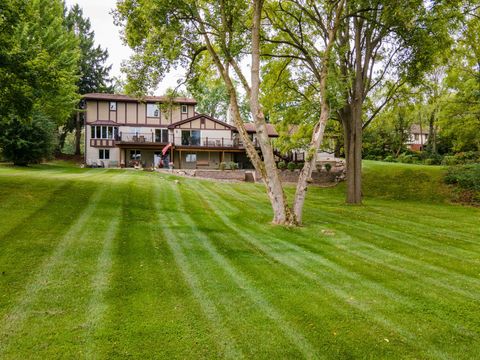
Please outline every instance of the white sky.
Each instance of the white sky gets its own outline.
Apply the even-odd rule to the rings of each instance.
[[[83,10],[84,16],[90,19],[92,29],[95,33],[95,38],[96,44],[104,48],[108,49],[109,57],[108,63],[113,65],[111,71],[110,75],[124,78],[121,73],[121,65],[122,61],[127,60],[132,53],[131,49],[123,43],[120,37],[120,28],[116,27],[113,22],[113,17],[110,12],[116,7],[116,0],[64,0],[68,8],[77,3]],[[184,73],[180,70],[168,73],[163,82],[155,92],[156,95],[161,95],[169,87],[177,87],[177,80],[182,79]]]

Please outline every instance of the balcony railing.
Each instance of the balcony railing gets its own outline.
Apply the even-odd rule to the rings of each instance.
[[[171,142],[174,146],[197,147],[220,148],[244,148],[243,142],[239,138],[221,137],[200,137],[202,138],[194,137],[174,136],[171,134],[164,134],[166,133],[159,134],[149,132],[147,133],[127,133],[121,132],[115,140],[115,142],[128,143],[139,145],[144,144],[166,144]],[[256,139],[254,139],[254,144],[257,148],[258,146]]]
[[[165,144],[171,142],[172,137],[165,134],[157,134],[149,132],[150,133],[125,133],[121,132],[119,138],[117,141],[131,143],[139,144],[148,143],[160,143]]]

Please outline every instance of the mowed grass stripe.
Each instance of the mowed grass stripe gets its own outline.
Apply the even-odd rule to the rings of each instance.
[[[241,270],[235,267],[228,258],[222,255],[208,236],[196,223],[197,219],[192,218],[189,213],[185,204],[185,192],[180,188],[180,193],[173,191],[176,196],[176,203],[179,204],[182,219],[196,235],[196,238],[211,257],[223,270],[228,275],[238,288],[242,289],[250,299],[272,322],[302,355],[309,358],[320,356],[314,347],[301,332],[294,328],[284,317],[258,290],[253,284],[253,282],[242,274]]]
[[[25,325],[25,321],[31,316],[32,306],[37,299],[38,295],[47,284],[55,268],[64,256],[69,247],[78,239],[85,230],[87,222],[92,215],[105,189],[103,188],[98,190],[92,197],[88,205],[75,222],[70,227],[67,232],[59,242],[50,256],[39,266],[33,279],[28,283],[14,307],[3,317],[0,326],[0,332],[2,340],[0,343],[0,356],[7,349],[11,340]]]
[[[102,317],[102,322],[97,328],[94,335],[95,347],[95,355],[99,358],[210,358],[216,346],[208,326],[204,321],[202,314],[183,279],[164,237],[159,222],[155,203],[154,183],[158,178],[152,174],[137,172],[129,172],[130,182],[122,191],[121,200],[121,214],[118,234],[112,250],[113,257],[109,287],[104,293],[103,299],[108,305]]]
[[[179,227],[176,216],[180,216],[177,208],[168,207],[161,204],[173,204],[169,199],[169,193],[178,190],[171,187],[165,180],[160,187],[160,182],[157,180],[155,190],[155,203],[159,221],[159,227],[171,250],[175,258],[175,261],[191,291],[193,296],[200,306],[205,316],[208,320],[210,324],[209,328],[213,333],[216,340],[216,344],[222,357],[230,359],[245,358],[242,352],[238,347],[236,342],[228,328],[225,327],[224,320],[214,303],[205,292],[202,287],[201,282],[192,267],[180,244],[181,240],[178,232],[172,232]],[[168,216],[169,213],[174,216]]]
[[[480,293],[475,289],[479,287],[480,281],[477,276],[472,276],[463,272],[456,271],[441,257],[436,260],[430,256],[423,256],[419,257],[418,251],[413,251],[408,247],[398,244],[396,237],[389,236],[386,238],[383,234],[389,231],[387,226],[384,231],[376,232],[371,231],[368,227],[368,223],[364,223],[362,226],[356,225],[355,214],[356,209],[345,205],[337,204],[336,212],[330,211],[328,206],[324,206],[320,203],[313,207],[316,220],[320,217],[325,227],[336,230],[341,227],[343,233],[347,233],[355,238],[357,244],[378,252],[382,254],[380,258],[384,259],[387,257],[397,260],[405,265],[410,264],[415,271],[421,270],[428,277],[433,271],[444,277],[441,281],[449,281],[451,286],[455,289],[455,284],[466,282],[470,283],[468,290],[472,289],[473,293]],[[240,208],[244,206],[250,206],[255,199],[254,195],[252,195],[255,191],[247,193],[233,186],[236,200],[242,202]],[[269,219],[269,211],[257,206],[256,208],[251,210],[256,212],[256,217],[260,219]],[[339,207],[347,212],[344,216],[339,216],[337,213]],[[459,292],[465,291],[465,287],[456,287]],[[466,268],[475,273],[477,267]],[[465,264],[461,261],[455,264],[461,267]],[[309,222],[311,217],[307,211],[306,217]],[[221,191],[224,187],[216,186],[217,190]],[[312,204],[309,204],[307,197],[307,206],[312,208]],[[223,196],[232,196],[224,193]],[[358,211],[363,210],[362,206]],[[347,211],[350,209],[353,213]],[[259,190],[254,187],[257,192]]]
[[[356,284],[361,284],[361,288],[376,290],[380,296],[387,296],[384,302],[377,298],[384,309],[362,309],[367,313],[371,313],[375,314],[384,312],[387,317],[391,310],[386,304],[393,301],[392,308],[401,313],[406,311],[408,315],[427,304],[433,302],[443,302],[444,295],[444,291],[439,290],[436,286],[439,282],[434,282],[433,287],[427,288],[424,287],[417,289],[402,288],[402,283],[390,284],[387,278],[394,279],[397,277],[395,271],[385,274],[379,278],[376,273],[383,274],[383,271],[374,270],[373,285],[368,273],[372,271],[357,260],[354,270],[368,276],[363,278],[357,276],[357,280]],[[462,310],[452,312],[451,303],[445,303],[431,313],[430,317],[444,319],[445,330],[455,334],[459,342],[468,342],[476,328],[475,322],[465,318]],[[287,254],[286,259],[284,263],[295,271],[302,272],[313,279],[316,277],[320,285],[327,286],[328,282],[325,271],[318,273],[318,269],[310,264],[318,263],[318,256],[307,253],[313,249],[309,248],[305,254],[301,254],[298,259],[311,260],[309,265],[306,261],[295,263],[291,258],[295,256],[290,252],[281,251],[281,248],[273,248],[273,252],[277,252],[279,257],[278,261],[282,262],[282,254]],[[247,241],[255,241],[255,234],[260,235],[264,239],[272,238],[271,232],[263,232],[259,229],[254,229],[251,223],[249,227],[250,235],[247,230],[235,235],[241,237],[245,234],[249,234],[243,238]],[[227,218],[224,211],[220,211],[219,207],[224,208],[221,198],[220,200],[215,194],[209,203],[215,212],[225,220],[225,225],[234,223]],[[465,298],[465,294],[475,300],[478,300],[478,293],[475,297],[472,293],[456,289],[463,297],[457,296],[456,302],[463,303],[467,306],[471,306],[471,300]],[[211,184],[202,181],[201,185],[202,189],[196,196],[206,196],[210,195],[213,189],[218,190],[218,186],[206,186]],[[412,333],[417,329],[409,329],[404,328],[403,333],[407,335],[411,342],[415,343],[419,342]],[[354,238],[348,237],[341,242],[347,244],[349,248],[356,248]],[[411,322],[407,321],[409,315],[404,319],[400,316],[398,321],[409,325],[415,323],[415,314]],[[270,252],[266,249],[269,243],[260,241],[257,246],[262,246],[266,253]],[[351,264],[352,259],[342,259],[339,264]],[[459,326],[452,330],[452,320],[457,322]],[[394,323],[389,325],[394,329],[402,327]],[[362,295],[357,294],[352,296],[360,301]],[[337,279],[336,283],[330,284],[335,288],[338,278],[338,274],[332,278]],[[343,294],[343,300],[352,301]],[[236,227],[238,228],[238,218],[234,215],[236,221]],[[326,243],[322,241],[324,254]],[[379,322],[383,324],[384,320],[380,318]],[[343,282],[344,287],[348,287],[347,283]],[[403,296],[398,293],[396,289],[404,294]],[[339,235],[334,237],[338,242]],[[345,254],[342,247],[342,258]],[[335,270],[338,271],[338,266],[334,266]],[[230,232],[235,226],[230,226]],[[330,257],[332,261],[336,261],[335,258]],[[389,285],[387,288],[380,284]],[[366,295],[371,296],[369,290]],[[424,326],[429,327],[429,322]],[[275,232],[276,228],[270,229]],[[303,235],[303,239],[308,237]],[[296,238],[289,236],[292,239]]]
[[[415,336],[413,332],[405,327],[388,319],[385,315],[381,315],[382,310],[371,307],[352,292],[341,291],[338,287],[338,281],[347,286],[346,281],[356,282],[365,288],[376,291],[375,297],[381,301],[389,301],[395,303],[395,307],[413,307],[412,301],[402,295],[371,281],[357,273],[343,269],[339,265],[317,255],[313,254],[281,240],[260,232],[241,233],[237,232],[235,235],[255,245],[283,265],[288,267],[302,277],[312,280],[319,286],[334,294],[339,299],[344,302],[346,307],[352,307],[364,313],[369,318],[392,331],[398,333],[406,339],[412,347],[429,350],[426,352],[443,358],[447,356],[434,348],[430,347]],[[210,191],[205,187],[196,196],[203,197],[210,207],[222,220],[229,231],[235,231],[233,224],[217,207],[213,201],[208,200],[204,195]],[[270,247],[272,242],[283,245],[283,249]],[[271,239],[267,242],[256,240],[256,236],[261,234],[263,239]],[[314,269],[319,266],[327,267],[323,271]],[[339,280],[337,276],[345,276],[345,280]],[[386,299],[379,299],[379,295]],[[284,250],[293,250],[287,252]]]

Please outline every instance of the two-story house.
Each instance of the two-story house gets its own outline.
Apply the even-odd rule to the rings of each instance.
[[[423,151],[424,147],[428,142],[429,130],[428,126],[422,127],[418,124],[413,124],[410,129],[410,134],[409,138],[406,143],[407,147],[411,150],[416,151]]]
[[[141,100],[124,95],[98,93],[84,94],[85,106],[85,164],[112,167],[130,167],[140,165],[145,166],[168,167],[171,162],[175,168],[203,168],[218,169],[221,162],[235,162],[245,169],[251,166],[236,128],[232,125],[202,114],[196,113],[195,108],[196,103],[195,99],[179,97],[173,99],[156,96],[148,96]],[[254,126],[247,126],[252,139],[256,142]],[[270,136],[277,137],[276,133],[272,127]]]

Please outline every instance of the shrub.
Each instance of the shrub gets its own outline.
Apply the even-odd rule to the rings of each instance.
[[[294,162],[289,162],[287,166],[288,170],[293,171],[296,167],[296,166]]]
[[[226,168],[226,164],[225,162],[221,162],[219,165],[219,170],[220,170],[224,171]]]
[[[384,161],[387,162],[396,162],[396,159],[391,155],[389,155],[385,157]]]
[[[458,161],[456,157],[454,156],[453,156],[448,155],[444,156],[442,161],[442,165],[450,166],[457,165],[458,163]]]
[[[464,189],[469,190],[480,191],[480,164],[471,164],[469,165],[454,166],[449,168],[445,177],[445,182],[448,184],[455,184]]]
[[[297,163],[296,164],[296,168],[300,170],[303,168],[304,164],[303,162],[299,162]]]
[[[32,163],[37,163],[44,159],[51,157],[56,146],[55,129],[55,125],[46,117],[36,114],[31,121],[15,119],[3,122],[0,126],[0,146],[3,150],[3,155],[7,160],[11,161],[16,165],[25,166]]]
[[[330,163],[326,163],[324,166],[326,171],[329,172],[331,171],[332,165]]]
[[[279,169],[283,170],[287,168],[287,164],[283,161],[279,161],[277,165],[278,169]]]
[[[412,155],[409,155],[404,153],[400,155],[399,155],[397,159],[398,161],[402,163],[406,163],[410,164],[414,162],[414,159]]]
[[[427,165],[439,165],[441,164],[443,159],[441,155],[437,154],[430,154],[430,156],[424,160],[424,163]]]
[[[234,162],[229,162],[226,164],[226,168],[231,170],[235,170],[238,169],[238,164]]]

